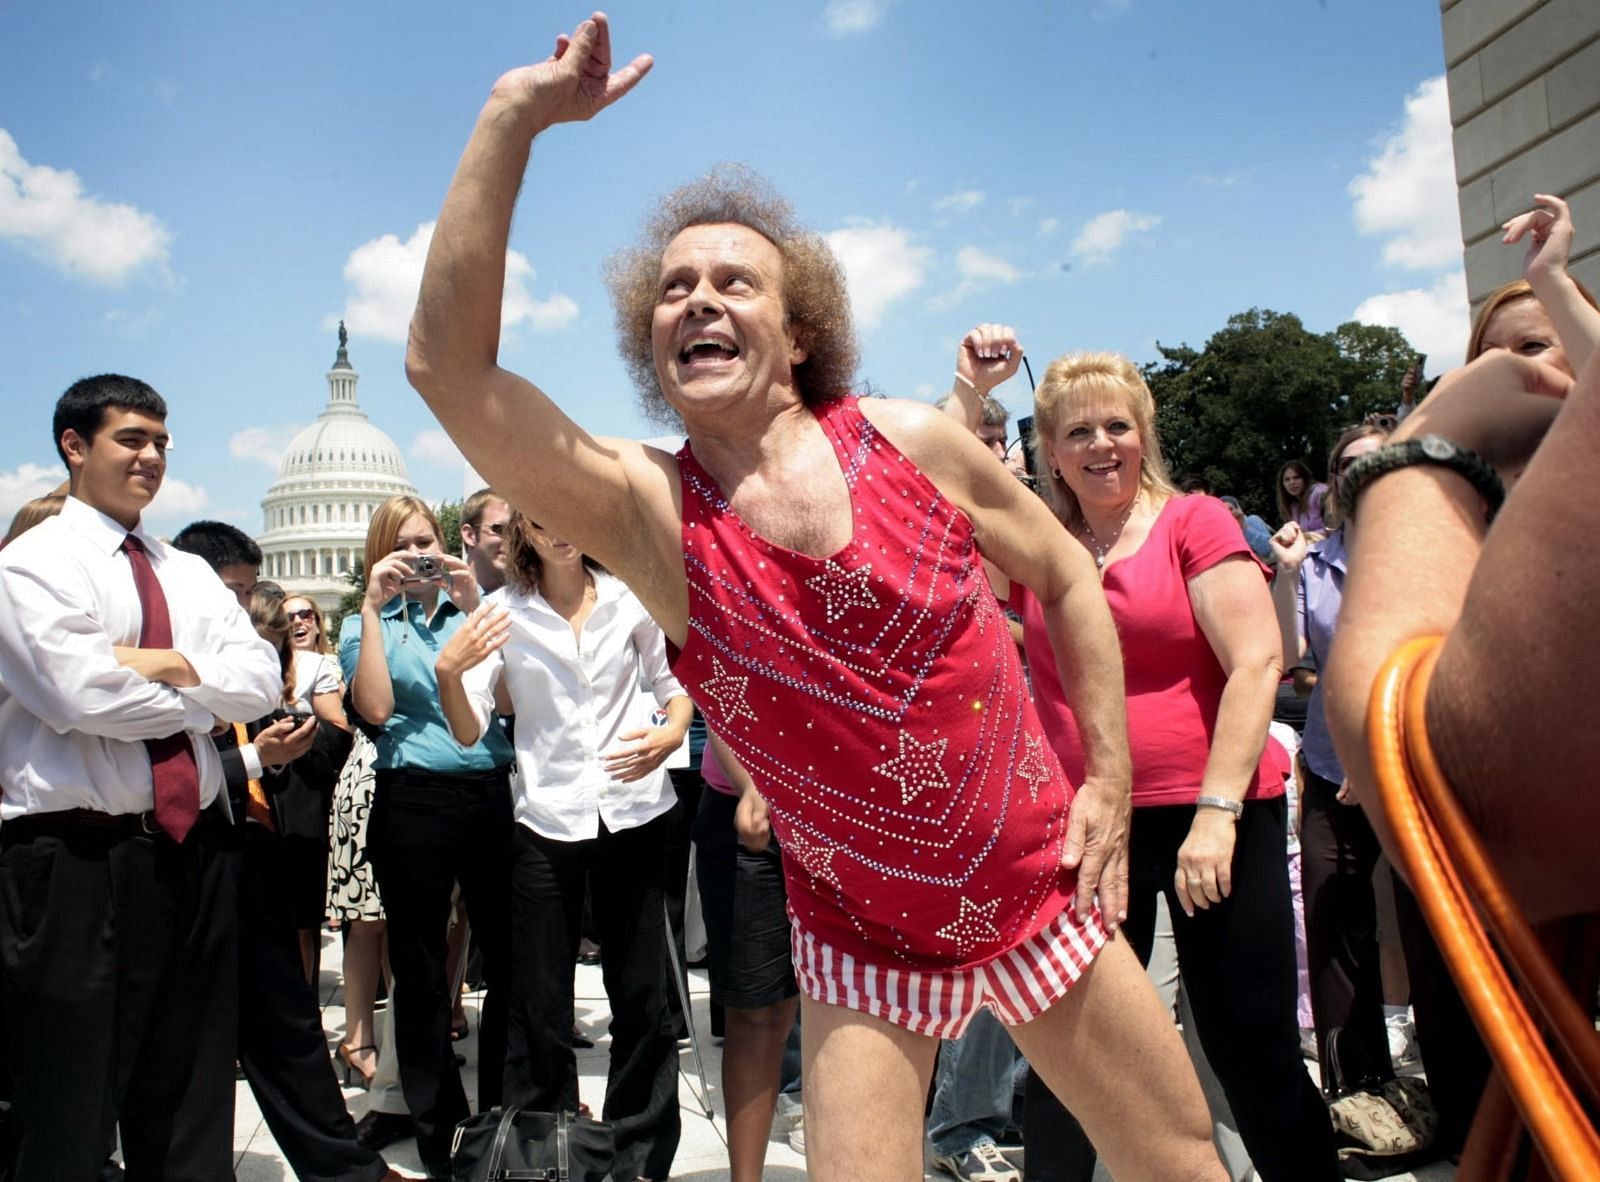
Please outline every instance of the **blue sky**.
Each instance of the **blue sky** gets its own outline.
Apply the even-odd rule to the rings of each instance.
[[[1317,332],[1354,317],[1400,324],[1437,370],[1459,358],[1467,330],[1437,6],[1381,0],[1063,0],[1047,3],[846,0],[716,1],[692,6],[627,1],[609,8],[620,58],[651,51],[658,64],[634,94],[587,126],[556,128],[537,142],[512,238],[514,291],[502,361],[534,377],[592,431],[649,436],[618,359],[600,265],[631,237],[657,195],[723,161],[743,161],[771,178],[844,258],[863,342],[861,378],[883,393],[927,398],[947,387],[955,343],[977,321],[1013,322],[1033,358],[1091,346],[1151,360],[1156,342],[1200,344],[1233,313],[1255,306],[1297,313]],[[25,4],[0,2],[0,389],[10,426],[0,437],[0,515],[61,478],[48,432],[53,400],[77,376],[113,369],[146,378],[167,396],[177,448],[151,523],[166,530],[205,514],[260,530],[259,500],[274,477],[274,451],[322,409],[338,317],[347,318],[363,407],[406,451],[413,479],[430,498],[460,495],[463,468],[402,376],[403,335],[425,243],[456,158],[488,89],[501,70],[539,57],[588,10],[545,2],[514,4]],[[1026,413],[1027,387],[1019,378],[1001,392],[1013,412]]]

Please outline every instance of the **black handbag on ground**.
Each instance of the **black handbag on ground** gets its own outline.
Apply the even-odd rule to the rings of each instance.
[[[453,1182],[608,1182],[613,1171],[615,1151],[612,1125],[565,1112],[553,1114],[510,1107],[497,1107],[462,1121],[456,1128],[451,1153],[451,1175]]]

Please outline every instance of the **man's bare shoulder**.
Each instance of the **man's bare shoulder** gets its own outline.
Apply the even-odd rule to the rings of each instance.
[[[862,398],[859,403],[863,415],[927,475],[942,486],[948,480],[964,487],[973,462],[982,449],[971,432],[965,430],[950,416],[928,404],[908,399],[880,398]]]
[[[897,398],[861,398],[858,404],[863,415],[903,451],[910,455],[915,450],[931,447],[942,448],[964,433],[951,417],[929,404],[909,399]]]

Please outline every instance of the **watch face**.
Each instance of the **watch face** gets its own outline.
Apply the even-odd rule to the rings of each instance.
[[[1456,453],[1456,448],[1451,442],[1437,435],[1428,435],[1422,437],[1419,441],[1421,449],[1427,456],[1438,461],[1449,461]]]

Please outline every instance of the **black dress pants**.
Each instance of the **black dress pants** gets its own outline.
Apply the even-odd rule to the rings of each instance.
[[[1377,838],[1361,807],[1337,802],[1338,784],[1308,771],[1304,787],[1302,831],[1302,878],[1310,988],[1319,1057],[1324,1067],[1324,1090],[1331,1094],[1341,1088],[1358,1088],[1393,1076],[1383,1011],[1383,993],[1373,873],[1381,852]],[[1329,1041],[1336,1039],[1341,1080],[1332,1079]]]
[[[12,1078],[15,1144],[11,1182],[90,1182],[98,1178],[119,1122],[128,1182],[213,1182],[231,1177],[238,958],[238,862],[226,818],[214,807],[203,812],[182,846],[164,836],[40,815],[0,825],[0,962],[4,978],[4,1035]]]
[[[419,1155],[432,1176],[448,1178],[450,1149],[456,1125],[470,1114],[450,1038],[452,997],[446,975],[447,929],[454,886],[458,881],[472,921],[474,941],[481,950],[486,991],[479,1027],[478,1099],[480,1112],[499,1103],[505,1052],[509,914],[508,899],[510,838],[513,824],[507,771],[447,774],[410,768],[378,770],[367,845],[386,911],[390,962],[396,985],[393,1018],[402,1089],[416,1126]]]
[[[698,768],[673,768],[668,772],[677,799],[668,814],[668,829],[663,841],[663,889],[670,925],[670,935],[682,975],[683,995],[687,997],[687,982],[685,918],[693,828],[706,786]],[[673,1018],[675,1036],[680,1039],[689,1037],[688,1023],[677,988],[668,991],[668,1005]]]
[[[1153,942],[1157,893],[1166,895],[1171,914],[1182,982],[1191,1004],[1199,1040],[1236,1118],[1242,1139],[1263,1182],[1331,1182],[1341,1178],[1327,1109],[1302,1062],[1295,1011],[1297,993],[1293,919],[1287,868],[1285,803],[1282,798],[1247,802],[1237,826],[1230,896],[1188,918],[1178,904],[1174,883],[1178,851],[1191,827],[1194,805],[1134,808],[1130,836],[1129,917],[1121,929],[1142,963],[1148,963]],[[1044,1084],[1030,1072],[1024,1125],[1028,1182],[1087,1182],[1094,1165],[1081,1129]]]
[[[378,1153],[359,1145],[329,1057],[317,995],[303,976],[294,893],[301,865],[278,836],[253,823],[243,827],[240,881],[240,937],[239,1062],[274,1138],[300,1182],[378,1182],[388,1167]]]
[[[603,1118],[615,1126],[617,1156],[613,1177],[620,1182],[668,1178],[682,1132],[677,1089],[677,1049],[667,997],[671,988],[662,900],[662,846],[671,822],[665,814],[637,827],[611,833],[602,823],[597,838],[575,841],[552,841],[519,824],[513,840],[512,911],[514,992],[505,1077],[505,1103],[542,1110],[575,1110],[578,1104],[578,1079],[571,1039],[574,1010],[574,966],[586,882],[589,887],[594,919],[599,931],[603,980],[612,1011],[610,1059]]]
[[[1307,771],[1302,829],[1302,871],[1312,1003],[1326,1087],[1332,1084],[1327,1043],[1337,1030],[1338,1058],[1346,1088],[1393,1076],[1384,1021],[1373,873],[1380,854],[1379,842],[1362,808],[1337,802],[1338,784]],[[1419,1046],[1440,1121],[1436,1143],[1442,1154],[1459,1151],[1487,1078],[1488,1056],[1409,887],[1395,875],[1394,884],[1398,935],[1406,961]]]

